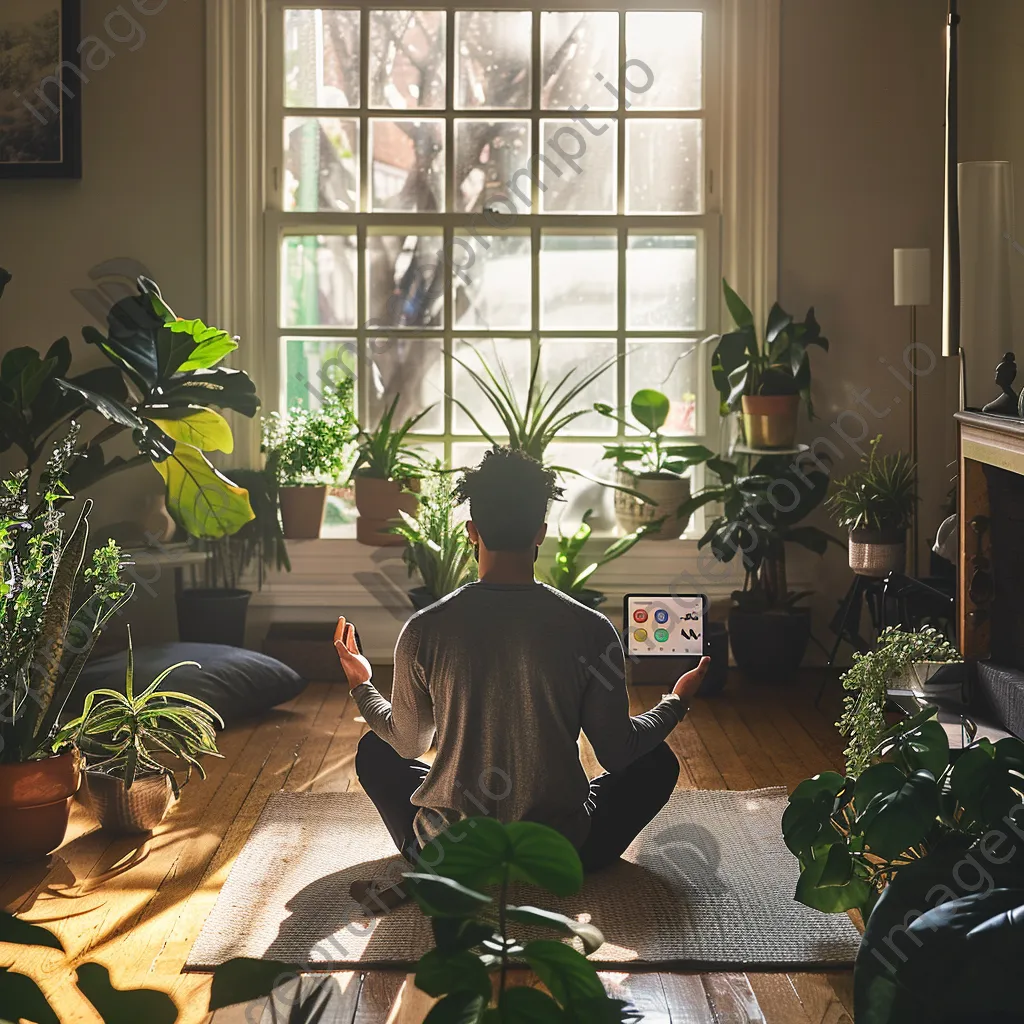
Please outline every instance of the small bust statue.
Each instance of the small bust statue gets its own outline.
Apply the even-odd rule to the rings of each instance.
[[[1017,368],[1014,353],[1008,351],[996,368],[995,382],[1001,389],[1001,395],[983,407],[983,412],[997,415],[1018,416],[1020,407],[1020,397],[1017,392],[1013,390],[1012,386],[1017,374]]]

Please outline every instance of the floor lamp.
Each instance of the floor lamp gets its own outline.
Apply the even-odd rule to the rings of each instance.
[[[931,301],[931,249],[894,249],[894,304],[899,307],[910,307],[911,342],[908,350],[909,358],[902,360],[911,372],[911,395],[909,421],[910,455],[914,465],[914,486],[916,494],[919,481],[918,461],[919,453],[918,422],[918,363],[917,312],[919,307],[928,306]],[[913,576],[917,578],[919,565],[919,535],[918,510],[915,505],[911,526],[911,571]]]

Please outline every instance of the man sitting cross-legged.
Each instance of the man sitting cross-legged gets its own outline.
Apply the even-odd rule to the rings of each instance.
[[[470,504],[469,536],[477,551],[480,578],[410,618],[396,646],[392,700],[388,701],[372,686],[369,662],[358,652],[352,624],[340,617],[334,643],[357,705],[371,729],[358,744],[355,771],[402,854],[413,863],[426,843],[456,821],[474,815],[539,822],[557,829],[577,847],[585,869],[592,871],[614,862],[667,802],[678,776],[680,765],[664,740],[682,718],[709,665],[707,658],[677,681],[672,692],[647,713],[630,718],[621,640],[609,619],[534,579],[534,563],[545,534],[548,503],[561,495],[552,472],[521,452],[496,447],[459,482],[460,496]],[[578,740],[582,729],[607,773],[589,781],[579,757]],[[430,747],[436,733],[436,755],[431,766],[419,759]]]

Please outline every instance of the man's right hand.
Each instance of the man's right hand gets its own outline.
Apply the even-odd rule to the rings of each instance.
[[[697,693],[710,667],[711,659],[705,655],[701,660],[698,666],[680,677],[673,688],[672,693],[688,701]]]

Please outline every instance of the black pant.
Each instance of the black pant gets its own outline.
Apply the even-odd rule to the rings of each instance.
[[[662,743],[620,771],[607,773],[592,780],[586,806],[591,818],[590,833],[579,852],[585,871],[595,871],[618,860],[633,840],[667,802],[679,775],[679,762],[666,743]],[[360,783],[380,814],[398,849],[411,862],[415,864],[419,849],[413,826],[417,809],[410,798],[426,776],[430,766],[421,761],[402,758],[389,744],[372,732],[367,732],[359,742],[355,760],[355,770]]]

